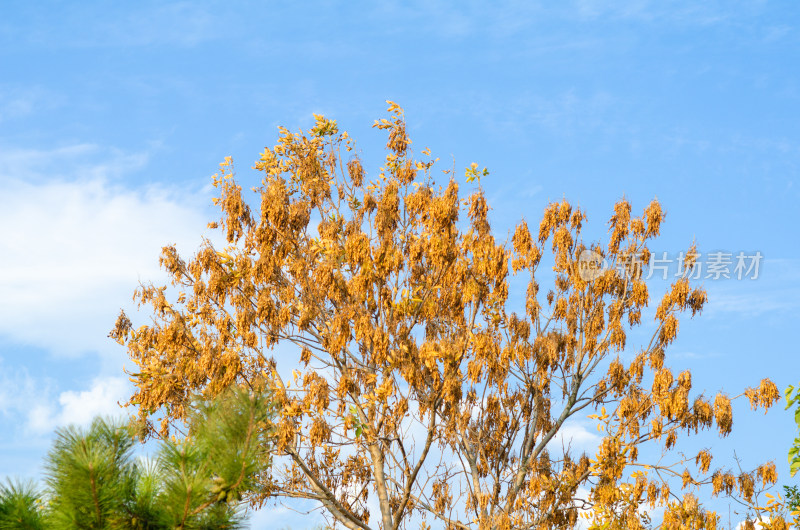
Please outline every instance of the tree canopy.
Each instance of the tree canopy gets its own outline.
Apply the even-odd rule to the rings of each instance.
[[[159,259],[171,278],[171,286],[142,285],[135,299],[152,310],[153,322],[136,328],[122,312],[113,333],[136,363],[134,404],[147,428],[164,436],[186,416],[189,397],[196,391],[210,398],[233,383],[271,389],[278,405],[273,472],[259,475],[247,498],[257,505],[271,498],[304,498],[319,502],[331,518],[350,529],[403,528],[411,519],[446,528],[574,528],[582,513],[592,528],[641,528],[651,525],[650,513],[663,507],[663,527],[716,528],[719,516],[704,507],[695,493],[735,496],[756,511],[758,492],[778,480],[773,462],[740,473],[713,466],[710,450],[680,454],[681,440],[707,429],[725,437],[732,429],[732,396],[693,394],[691,372],[674,373],[664,362],[682,319],[700,313],[707,299],[704,289],[692,285],[689,274],[698,254],[693,246],[684,254],[683,271],[655,306],[654,319],[642,319],[651,298],[643,273],[665,214],[656,200],[638,215],[624,198],[614,205],[606,241],[583,241],[585,213],[565,200],[551,203],[533,231],[523,219],[505,242],[493,232],[481,179],[489,173],[474,163],[465,170],[465,186],[454,169],[438,175],[429,148],[414,159],[402,109],[390,101],[388,117],[374,123],[388,135],[384,165],[371,176],[365,169],[353,140],[332,120],[318,115],[311,131],[294,133],[282,127],[277,145],[265,149],[254,166],[262,175],[246,195],[228,157],[213,180],[222,217],[209,227],[220,230],[228,244],[220,249],[208,241],[189,259],[168,245]],[[596,454],[578,454],[558,440],[569,421],[591,415],[603,435]],[[769,408],[780,396],[773,382],[765,380],[741,393],[755,407]],[[612,265],[587,274],[586,253]],[[527,289],[509,291],[514,276],[526,281]],[[629,342],[645,332],[643,344]]]

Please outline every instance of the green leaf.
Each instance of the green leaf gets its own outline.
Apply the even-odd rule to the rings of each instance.
[[[793,477],[797,472],[799,468],[800,470],[800,459],[797,459],[791,463],[790,468],[790,475]]]

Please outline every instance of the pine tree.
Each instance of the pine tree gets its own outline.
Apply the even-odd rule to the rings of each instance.
[[[126,509],[126,501],[135,495],[136,467],[132,457],[134,440],[129,431],[118,423],[96,418],[87,430],[71,426],[57,430],[54,445],[47,457],[46,468],[48,490],[50,494],[50,521],[53,527],[90,529],[123,528],[129,516]]]
[[[15,482],[9,481],[4,485],[0,486],[0,530],[20,529],[37,530],[45,528],[43,514],[41,508],[41,492],[33,482]]]
[[[46,459],[46,488],[41,492],[34,484],[11,482],[0,488],[0,529],[34,529],[45,528],[78,530],[115,529],[156,530],[165,529],[200,530],[241,528],[245,520],[240,501],[255,488],[255,474],[268,470],[271,444],[273,407],[269,395],[232,386],[213,400],[195,400],[187,417],[188,436],[162,440],[154,459],[133,457],[137,429],[119,422],[97,417],[85,430],[74,426],[57,429],[54,444]]]

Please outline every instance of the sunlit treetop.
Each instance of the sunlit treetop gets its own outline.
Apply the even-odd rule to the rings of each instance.
[[[648,514],[662,506],[664,527],[715,528],[719,517],[704,508],[697,495],[731,495],[757,510],[759,492],[778,480],[772,462],[741,473],[713,467],[709,450],[688,456],[678,451],[682,439],[708,429],[724,437],[732,428],[731,396],[693,394],[690,372],[673,373],[664,362],[682,319],[700,313],[707,297],[684,276],[676,280],[657,304],[653,321],[642,320],[651,297],[642,272],[665,215],[655,200],[638,215],[625,199],[614,205],[606,242],[583,242],[584,213],[565,200],[548,205],[537,228],[520,221],[509,241],[497,240],[490,227],[488,205],[480,182],[489,172],[472,163],[463,174],[469,191],[463,192],[455,170],[438,171],[429,149],[414,158],[401,107],[390,102],[387,116],[373,125],[388,135],[384,165],[373,174],[364,169],[352,139],[332,120],[317,115],[315,127],[305,133],[281,128],[277,145],[264,150],[254,167],[263,176],[251,195],[244,193],[228,157],[213,180],[223,218],[210,226],[224,233],[228,246],[218,249],[208,241],[190,260],[180,256],[174,247],[164,247],[160,263],[168,271],[174,289],[144,284],[135,297],[152,308],[153,322],[135,329],[123,313],[113,333],[137,365],[133,398],[143,426],[151,429],[150,417],[161,417],[160,435],[184,417],[188,398],[197,390],[212,397],[233,382],[273,389],[281,414],[277,423],[275,467],[250,494],[255,505],[276,496],[319,500],[328,515],[348,528],[400,528],[412,519],[447,528],[573,528],[582,512],[593,528],[639,528],[653,525]],[[603,436],[595,455],[576,454],[556,442],[567,420],[592,417]],[[776,386],[766,379],[744,394],[754,406],[768,408],[779,398]],[[512,274],[528,281],[519,312],[511,311],[508,282]],[[586,252],[613,265],[585,275]],[[643,327],[650,338],[645,344],[628,344],[634,327]],[[684,263],[687,272],[698,254],[692,245]],[[779,512],[769,513],[778,528],[783,521]],[[552,278],[552,284],[540,285],[540,277]],[[370,498],[380,510],[369,512]]]

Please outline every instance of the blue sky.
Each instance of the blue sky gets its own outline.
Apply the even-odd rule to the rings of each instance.
[[[800,241],[796,229],[800,183],[800,4],[790,1],[723,1],[405,2],[20,2],[5,0],[0,5],[0,428],[0,475],[37,476],[55,426],[88,420],[94,413],[115,413],[130,390],[121,370],[126,353],[106,336],[120,307],[128,308],[137,282],[163,279],[156,262],[161,245],[174,242],[186,254],[196,249],[211,217],[209,179],[224,156],[233,155],[242,181],[254,178],[249,169],[262,147],[274,144],[278,124],[294,129],[311,126],[313,112],[333,117],[356,138],[365,159],[377,169],[384,137],[369,125],[384,114],[387,98],[404,106],[415,148],[430,146],[445,168],[476,162],[492,171],[484,183],[493,210],[494,228],[502,236],[522,217],[536,225],[546,202],[565,197],[588,212],[590,229],[601,235],[615,201],[625,195],[639,211],[656,196],[668,212],[662,236],[651,248],[674,256],[696,239],[700,252],[762,253],[758,280],[704,280],[711,299],[703,316],[682,322],[681,335],[668,356],[668,365],[693,370],[695,388],[708,393],[723,389],[733,394],[767,376],[781,387],[800,381],[796,335],[800,310]],[[786,452],[793,437],[792,418],[778,407],[765,416],[738,407],[732,437],[717,445],[720,459],[736,453],[747,462],[773,458],[787,476]],[[270,528],[301,521],[279,508],[257,524]]]

